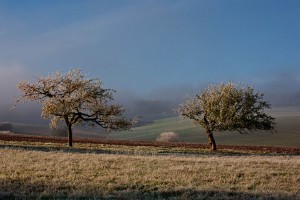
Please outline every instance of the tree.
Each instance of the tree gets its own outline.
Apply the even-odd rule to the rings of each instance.
[[[58,127],[59,121],[64,121],[68,130],[68,140],[69,146],[72,146],[72,127],[77,124],[98,125],[108,130],[120,130],[129,129],[132,124],[131,122],[122,117],[124,110],[120,105],[109,104],[109,102],[113,100],[112,93],[116,91],[108,89],[102,89],[102,82],[98,79],[92,79],[86,78],[86,76],[81,74],[81,69],[74,69],[65,74],[58,72],[48,76],[49,77],[43,77],[37,78],[37,84],[21,81],[17,86],[23,93],[17,101],[37,101],[42,104],[42,117],[44,118],[51,119],[50,127]]]
[[[213,131],[237,131],[241,133],[247,133],[255,131],[264,130],[273,131],[275,126],[275,119],[264,112],[264,108],[270,108],[270,104],[262,100],[264,95],[263,93],[255,93],[253,88],[249,86],[237,85],[232,82],[226,84],[212,85],[193,98],[189,98],[179,107],[178,112],[181,118],[188,118],[193,120],[195,124],[205,129],[208,136],[208,140],[211,150],[216,150],[216,144],[213,135]]]

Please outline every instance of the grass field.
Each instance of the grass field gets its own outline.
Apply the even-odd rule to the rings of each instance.
[[[300,199],[300,157],[289,155],[263,155],[244,152],[223,150],[215,153],[205,150],[201,150],[189,149],[154,147],[133,147],[109,145],[75,144],[74,148],[69,148],[62,144],[18,142],[8,142],[0,141],[0,199],[109,199]],[[163,151],[166,155],[159,155]]]
[[[272,110],[271,115],[275,117],[277,125],[276,132],[272,134],[267,132],[259,132],[247,134],[240,134],[236,132],[228,132],[216,133],[214,134],[217,144],[238,145],[256,145],[279,146],[300,146],[300,107],[286,107],[284,108],[276,108]],[[207,143],[207,137],[203,129],[194,126],[190,120],[182,120],[177,117],[157,120],[152,124],[135,128],[131,131],[123,132],[117,132],[110,134],[108,138],[112,139],[133,140],[154,140],[163,132],[175,132],[180,135],[181,139],[185,142],[194,143]]]
[[[277,146],[289,146],[300,147],[300,107],[284,107],[282,108],[273,108],[270,112],[271,115],[276,118],[277,125],[276,132],[272,134],[267,132],[265,133],[259,132],[247,134],[240,134],[236,132],[230,132],[214,133],[217,144],[234,145],[254,145]],[[123,140],[142,140],[155,141],[158,136],[163,132],[173,132],[177,133],[183,142],[194,143],[207,143],[207,137],[203,129],[192,124],[191,120],[182,120],[177,117],[169,118],[157,120],[150,124],[134,128],[130,131],[115,132],[107,133],[100,129],[88,129],[84,128],[78,129],[74,129],[74,137],[90,137]],[[42,126],[23,124],[14,124],[14,130],[16,133],[37,135],[52,135],[51,131],[48,126]]]

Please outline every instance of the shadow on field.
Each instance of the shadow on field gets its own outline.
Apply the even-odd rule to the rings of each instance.
[[[128,192],[112,195],[108,197],[100,197],[98,198],[109,199],[164,199],[204,199],[202,200],[211,199],[216,200],[233,199],[258,199],[262,200],[263,199],[269,199],[267,200],[274,199],[296,199],[296,196],[280,194],[258,194],[247,192],[237,192],[217,190],[201,190],[185,189],[180,190],[160,191],[154,191],[132,192]]]
[[[165,149],[160,149],[156,152],[138,151],[129,151],[123,150],[117,151],[119,150],[97,149],[80,148],[66,147],[58,147],[36,146],[27,146],[18,145],[0,144],[0,149],[9,149],[7,148],[14,149],[30,151],[51,152],[71,153],[88,154],[101,154],[122,155],[131,155],[152,156],[175,156],[173,155],[180,156],[194,156],[209,155],[230,156],[247,156],[251,155],[249,153],[235,152],[225,152],[221,150],[220,150],[216,152],[206,151],[202,151],[186,152],[185,150],[173,152]]]
[[[185,189],[176,190],[160,191],[143,189],[143,185],[136,188],[128,187],[130,188],[122,187],[114,188],[114,190],[104,192],[99,189],[95,188],[91,188],[80,193],[70,186],[61,186],[56,188],[56,191],[50,192],[48,191],[51,190],[49,186],[43,185],[28,185],[26,186],[19,183],[20,190],[4,192],[6,188],[0,188],[0,200],[19,199],[105,199],[109,200],[116,199],[128,200],[143,199],[211,199],[242,199],[246,200],[251,199],[269,200],[284,199],[298,199],[300,196],[295,195],[264,193],[227,191],[223,190],[207,190]]]
[[[157,151],[134,151],[134,148],[130,150],[125,150],[121,148],[121,150],[99,149],[86,148],[68,147],[60,146],[62,147],[53,147],[29,145],[20,145],[0,144],[0,149],[8,149],[6,148],[15,149],[32,151],[49,152],[75,153],[84,154],[100,154],[123,155],[129,155],[152,156],[201,156],[205,155],[228,156],[250,156],[255,155],[264,156],[268,156],[273,155],[271,156],[294,155],[300,155],[298,154],[293,154],[275,153],[277,154],[271,153],[264,153],[250,152],[252,151],[246,152],[239,152],[229,151],[221,149],[215,152],[209,151],[204,151],[200,149],[198,150],[196,149],[192,151],[187,151],[184,149],[180,150],[172,151],[172,149],[164,148],[157,149]]]
[[[48,152],[53,152],[72,153],[77,153],[86,154],[90,153],[99,154],[127,154],[127,153],[109,150],[102,150],[78,148],[60,147],[52,147],[34,146],[28,146],[10,145],[0,145],[0,149],[7,149],[7,148],[23,150],[35,151]]]

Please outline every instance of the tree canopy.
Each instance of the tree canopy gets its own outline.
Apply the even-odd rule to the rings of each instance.
[[[38,78],[36,83],[22,81],[16,86],[23,92],[18,101],[37,101],[42,104],[42,117],[52,120],[51,121],[50,127],[57,127],[59,121],[64,121],[68,127],[69,145],[72,146],[72,126],[83,123],[93,126],[94,125],[98,125],[108,130],[121,130],[128,129],[132,124],[132,122],[127,120],[123,117],[124,109],[119,105],[110,103],[113,99],[112,93],[116,91],[109,89],[102,89],[102,82],[98,79],[85,78],[87,77],[82,74],[80,69],[71,69],[68,73],[64,74],[57,72],[47,77],[42,77]]]
[[[188,118],[193,120],[195,124],[200,126],[205,129],[208,135],[210,145],[212,150],[216,150],[216,145],[212,133],[215,131],[238,131],[241,133],[247,133],[255,131],[264,130],[273,131],[275,126],[275,119],[264,112],[264,109],[270,108],[270,104],[263,100],[264,93],[254,92],[253,87],[249,86],[238,85],[232,82],[226,83],[228,84],[211,85],[193,98],[189,98],[179,107],[178,112],[182,118]]]

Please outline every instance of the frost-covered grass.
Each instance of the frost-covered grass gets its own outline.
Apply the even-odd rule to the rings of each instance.
[[[0,142],[0,199],[24,199],[41,198],[78,199],[82,198],[99,199],[175,199],[233,199],[300,199],[300,156],[294,156],[258,155],[233,152],[213,153],[205,151],[195,154],[180,155],[176,153],[182,151],[178,148],[164,150],[170,154],[164,156],[157,154],[164,149],[156,147],[128,147],[124,146],[79,144],[73,148],[64,148],[58,144],[46,144],[19,142]],[[147,151],[152,153],[146,154]]]

